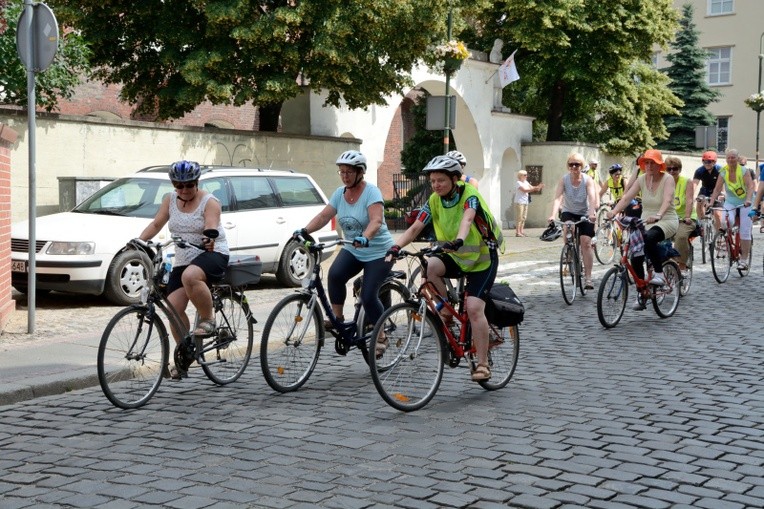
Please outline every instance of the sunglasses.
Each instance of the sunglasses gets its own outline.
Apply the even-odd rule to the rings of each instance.
[[[197,182],[193,181],[195,182],[188,182],[184,183],[180,182],[173,182],[172,185],[173,185],[175,189],[191,189],[197,186]]]
[[[667,168],[666,166],[666,171],[670,172],[679,171],[680,171],[680,168],[678,167],[672,166],[668,166]]]
[[[581,167],[582,165],[583,164],[576,162],[572,162],[574,163],[568,163],[568,167]]]
[[[715,163],[717,161],[711,160],[702,160],[702,163],[705,164]]]

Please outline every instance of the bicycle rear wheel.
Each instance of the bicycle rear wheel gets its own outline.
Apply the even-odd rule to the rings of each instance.
[[[369,365],[372,379],[376,388],[384,401],[397,410],[408,412],[422,408],[433,398],[439,387],[443,375],[446,347],[439,321],[428,312],[420,313],[418,304],[404,303],[393,306],[384,312],[374,329],[372,337],[377,339],[381,334],[386,340],[386,349],[377,359],[375,355],[369,355]]]
[[[220,289],[224,293],[215,304],[215,314],[216,332],[214,336],[204,340],[201,367],[208,378],[216,384],[223,385],[236,381],[245,370],[250,359],[253,345],[253,323],[255,323],[244,295],[235,293],[227,289]]]
[[[147,403],[156,392],[166,372],[169,355],[169,344],[166,328],[158,316],[144,307],[134,306],[119,311],[109,322],[102,336],[98,349],[97,366],[98,379],[103,392],[112,404],[122,409],[137,408]]]
[[[601,324],[607,328],[611,328],[617,325],[622,317],[624,312],[628,297],[628,282],[625,269],[620,266],[610,268],[601,281],[598,292],[597,303],[597,308],[598,318]]]
[[[297,390],[307,381],[315,368],[323,341],[323,332],[320,313],[317,307],[308,306],[312,296],[302,293],[298,293],[287,296],[278,303],[270,314],[263,329],[260,353],[261,368],[266,381],[271,388],[282,393]]]
[[[651,289],[653,307],[660,318],[666,318],[672,316],[675,312],[678,306],[680,298],[681,277],[678,266],[673,260],[668,260],[663,263],[663,276],[665,280],[665,284],[659,287],[654,286]]]
[[[505,387],[511,379],[515,370],[519,353],[519,327],[516,325],[500,328],[493,325],[489,324],[489,350],[488,354],[489,362],[489,368],[491,372],[491,379],[480,381],[478,383],[487,390],[496,390]]]
[[[710,246],[710,258],[713,275],[719,284],[726,282],[729,276],[731,267],[731,252],[729,244],[727,241],[727,235],[726,231],[720,231],[715,234],[713,241]]]
[[[578,257],[574,246],[570,242],[563,245],[561,253],[559,272],[561,287],[563,298],[567,305],[571,305],[575,299],[577,288],[577,271]]]
[[[394,305],[405,302],[409,299],[410,295],[409,289],[402,283],[396,280],[386,280],[380,288],[379,295],[384,310],[388,309]],[[371,330],[375,324],[370,323],[366,320],[364,307],[362,305],[358,315],[357,323],[361,334],[366,337],[359,347],[366,363],[368,364],[368,353],[370,348],[371,334]]]
[[[615,257],[617,249],[617,242],[616,233],[613,224],[607,222],[599,228],[595,234],[596,243],[595,244],[595,256],[600,264],[606,265],[612,262]]]

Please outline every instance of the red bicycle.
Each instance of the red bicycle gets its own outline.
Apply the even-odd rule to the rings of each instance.
[[[712,210],[717,211],[725,211],[725,226],[716,233],[713,241],[710,246],[710,254],[712,270],[714,276],[717,282],[721,284],[727,281],[733,263],[737,263],[737,271],[742,278],[749,273],[752,260],[753,244],[753,237],[751,237],[749,250],[747,260],[741,260],[740,217],[741,211],[743,204],[734,208],[735,218],[734,226],[729,224],[729,216],[724,208],[717,207]]]

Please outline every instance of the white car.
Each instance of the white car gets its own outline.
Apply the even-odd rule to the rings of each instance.
[[[140,257],[137,251],[125,249],[126,242],[139,235],[155,215],[165,194],[172,191],[167,165],[144,168],[133,175],[116,180],[95,193],[71,211],[40,217],[36,219],[36,287],[38,291],[59,291],[100,295],[117,304],[129,304],[138,302],[141,288],[146,284],[148,261]],[[222,221],[232,255],[258,255],[262,263],[262,273],[274,273],[281,284],[297,287],[312,269],[312,260],[302,245],[291,240],[292,232],[302,227],[326,205],[327,198],[310,176],[296,172],[226,167],[203,167],[199,187],[214,194],[222,204]],[[12,286],[25,293],[28,286],[28,220],[12,225]],[[338,235],[333,222],[312,235],[319,242],[337,239]],[[157,235],[156,240],[168,239],[167,227]]]

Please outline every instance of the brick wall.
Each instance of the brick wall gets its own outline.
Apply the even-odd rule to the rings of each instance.
[[[389,129],[384,152],[384,161],[379,165],[377,175],[377,184],[381,191],[384,199],[388,200],[394,197],[392,179],[393,174],[401,173],[401,158],[400,154],[406,141],[410,138],[413,133],[413,119],[411,113],[411,109],[414,103],[409,97],[403,99],[396,112]]]
[[[11,315],[15,310],[15,302],[12,298],[11,285],[11,249],[10,245],[11,233],[11,212],[10,177],[11,171],[10,148],[17,140],[17,133],[4,124],[0,123],[0,333],[4,330]]]

